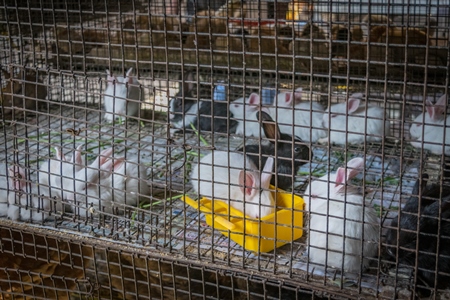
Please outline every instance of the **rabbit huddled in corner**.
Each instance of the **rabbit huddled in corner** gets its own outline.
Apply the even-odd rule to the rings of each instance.
[[[261,159],[261,164],[265,165],[268,157],[272,157],[276,158],[276,171],[271,180],[271,184],[279,188],[284,190],[293,188],[293,183],[295,180],[295,176],[302,165],[308,162],[312,156],[311,150],[303,141],[288,134],[281,132],[278,126],[265,111],[256,112],[256,117],[259,121],[261,127],[270,143],[265,145],[260,144],[256,145],[246,145],[238,150],[248,156],[255,166],[259,169],[259,162]]]
[[[75,177],[68,177],[63,180],[64,185],[63,188],[66,192],[67,200],[74,205],[74,212],[82,216],[99,209],[107,213],[112,213],[116,212],[124,214],[123,204],[134,206],[138,205],[141,200],[144,202],[149,194],[149,188],[146,180],[148,168],[138,163],[137,159],[131,159],[127,160],[123,157],[116,158],[112,157],[113,149],[109,148],[102,151],[92,163],[76,172]]]
[[[248,157],[240,153],[220,151],[215,150],[202,158],[197,165],[193,166],[190,181],[196,193],[205,197],[215,200],[220,200],[225,202],[230,206],[242,212],[247,216],[251,218],[262,218],[275,212],[275,201],[272,194],[269,190],[270,181],[272,176],[274,161],[272,157],[268,157],[261,173]]]
[[[107,87],[104,93],[105,120],[109,122],[114,122],[115,119],[129,117],[135,117],[139,115],[140,106],[143,99],[139,82],[132,74],[133,67],[126,72],[126,77],[120,76],[115,76],[108,70],[106,70],[107,76]]]
[[[36,221],[34,222],[42,221],[49,217],[49,213],[52,209],[52,202],[48,187],[45,187],[31,183],[24,169],[16,165],[8,168],[8,189],[7,206],[2,203],[0,212],[0,216],[8,216],[11,220]],[[61,210],[60,206],[57,210]]]
[[[224,101],[214,101],[211,97],[211,93],[210,92],[205,95],[195,95],[197,91],[193,82],[194,78],[193,73],[188,73],[184,79],[184,83],[179,91],[170,101],[169,119],[172,130],[176,130],[189,128],[192,123],[199,131],[218,132],[228,132],[238,123],[234,120],[230,119],[231,116],[229,112],[228,102]],[[207,97],[210,100],[200,100],[203,96]]]
[[[264,137],[264,132],[261,127],[257,119],[256,115],[260,110],[268,112],[267,108],[261,106],[260,96],[256,93],[252,93],[248,98],[240,98],[233,101],[229,106],[230,111],[233,116],[233,118],[237,120],[238,124],[237,124],[235,133],[239,135],[260,137]]]
[[[355,187],[348,185],[348,182],[364,168],[364,158],[355,158],[347,162],[347,168],[339,167],[336,173],[329,174],[311,182],[305,190],[304,198],[310,221],[309,232],[309,260],[314,263],[339,269],[343,267],[344,271],[359,272],[360,268],[366,268],[369,262],[367,258],[375,256],[378,248],[379,234],[378,220],[375,209],[365,205],[364,195]]]
[[[443,289],[450,287],[450,276],[446,275],[450,273],[450,186],[448,184],[427,184],[428,178],[428,174],[423,174],[421,180],[417,179],[410,198],[402,209],[400,214],[392,220],[386,238],[386,251],[390,259],[394,261],[398,258],[397,265],[409,265],[412,267],[417,267],[418,284],[427,286],[428,287],[418,289],[422,296],[429,296],[430,292],[429,288],[434,289],[436,280],[436,288]],[[438,264],[436,260],[438,254]],[[436,278],[437,271],[439,274]]]
[[[428,98],[426,101],[426,112],[423,113],[416,117],[410,127],[411,145],[417,148],[422,148],[430,151],[435,154],[441,154],[450,155],[450,115],[444,116],[447,109],[448,96],[445,94],[438,99],[434,105],[432,103]]]
[[[322,127],[322,120],[324,113],[324,109],[322,105],[317,102],[302,101],[302,89],[298,88],[294,93],[290,92],[282,92],[275,96],[274,101],[274,106],[269,109],[271,117],[278,122],[278,125],[281,132],[292,135],[293,134],[308,143],[313,143],[326,136],[326,132]]]
[[[320,138],[319,143],[334,143],[339,145],[354,144],[361,144],[365,142],[381,142],[385,136],[389,135],[390,129],[390,122],[385,119],[385,112],[384,108],[367,104],[361,102],[362,94],[354,94],[344,103],[333,104],[328,108],[323,116],[323,127],[329,129],[329,137]]]

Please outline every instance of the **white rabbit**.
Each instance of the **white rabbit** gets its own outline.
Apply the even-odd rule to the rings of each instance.
[[[304,141],[313,143],[326,136],[326,132],[322,127],[322,120],[324,112],[323,106],[317,102],[302,101],[302,91],[300,87],[294,93],[290,92],[282,92],[275,96],[274,101],[274,107],[270,107],[270,114],[273,119],[277,121],[281,132],[292,135],[293,134]]]
[[[257,93],[253,93],[247,98],[240,98],[235,100],[230,104],[229,108],[231,113],[233,114],[233,118],[237,120],[238,124],[236,128],[236,134],[247,136],[265,137],[264,131],[262,129],[258,120],[257,121],[256,113],[261,110],[268,112],[267,108],[261,107],[260,97]]]
[[[390,129],[390,125],[389,121],[385,120],[385,111],[382,107],[361,103],[362,94],[357,93],[351,96],[347,102],[331,105],[323,116],[323,127],[330,129],[329,136],[319,140],[319,143],[327,143],[329,142],[341,145],[352,144],[361,144],[365,141],[370,142],[379,142],[383,140],[386,135],[389,135]]]
[[[108,158],[112,152],[112,149],[105,149],[91,165],[77,172],[75,186],[74,199],[69,199],[74,201],[79,210],[75,210],[81,215],[86,214],[86,208],[91,206],[98,210],[101,203],[102,207],[101,210],[111,214],[115,209],[114,203],[134,206],[138,205],[141,200],[145,200],[149,193],[149,188],[146,179],[148,168],[138,163],[136,159],[126,161],[123,157],[119,158]],[[123,209],[119,209],[119,213],[123,213]]]
[[[69,159],[63,154],[61,148],[55,146],[56,157],[42,163],[38,175],[38,181],[41,186],[50,188],[51,196],[56,196],[63,199],[67,196],[63,194],[68,190],[73,190],[73,187],[71,188],[65,183],[72,180],[75,176],[75,174],[85,166],[85,162],[81,155],[81,150],[82,146],[81,144],[74,152],[71,158]]]
[[[426,113],[423,113],[416,117],[410,128],[411,145],[417,148],[422,148],[430,151],[435,154],[442,154],[443,150],[445,155],[450,155],[450,114],[448,114],[446,118],[444,115],[447,108],[447,95],[443,94],[437,101],[434,106],[428,98],[426,101]],[[444,135],[446,140],[444,142]],[[445,136],[444,134],[445,129]]]
[[[213,151],[201,159],[198,165],[194,166],[191,176],[191,182],[195,191],[200,195],[204,196],[211,199],[224,201],[229,205],[242,212],[250,218],[262,218],[275,212],[275,202],[272,193],[268,190],[273,170],[274,159],[269,156],[261,174],[257,167],[252,163],[250,159],[241,153],[234,153],[222,151]]]
[[[51,209],[51,201],[49,195],[49,188],[33,184],[28,180],[24,169],[17,166],[13,166],[8,169],[9,177],[9,186],[10,190],[8,194],[8,204],[7,215],[10,219],[15,221],[20,219],[24,221],[30,220],[33,221],[41,221],[47,218]],[[57,208],[61,211],[61,205]]]
[[[110,157],[113,152],[113,148],[108,148],[103,150],[91,164],[83,167],[77,170],[75,174],[71,173],[72,176],[65,176],[62,182],[63,184],[61,188],[64,192],[64,196],[68,201],[73,202],[78,198],[85,197],[90,186],[98,186],[100,180],[108,178],[111,174],[112,168],[112,163],[107,163]],[[71,171],[73,172],[73,168]]]
[[[347,185],[348,181],[358,174],[364,166],[364,158],[354,158],[347,163],[347,170],[341,166],[336,172],[322,177],[310,183],[305,191],[304,199],[306,204],[306,209],[309,213],[310,222],[309,233],[309,258],[311,262],[340,269],[343,265],[344,270],[352,272],[358,272],[362,263],[363,269],[369,264],[366,258],[376,256],[378,245],[379,229],[375,210],[371,207],[365,205],[364,196],[354,187]]]
[[[142,100],[142,94],[139,86],[140,84],[138,80],[132,75],[133,68],[131,68],[127,71],[125,79],[123,76],[113,76],[108,69],[106,71],[108,84],[104,94],[104,105],[106,113],[104,117],[109,123],[120,117],[131,116],[137,116],[140,109],[140,105]]]

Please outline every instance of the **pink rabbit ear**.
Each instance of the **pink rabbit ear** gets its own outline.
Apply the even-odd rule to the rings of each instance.
[[[434,113],[433,118],[438,120],[439,116],[444,115],[447,108],[447,97],[445,94],[439,98],[434,106]]]
[[[96,168],[98,169],[108,160],[111,155],[113,151],[113,149],[112,148],[108,148],[100,152],[100,153],[91,165],[92,168]]]
[[[273,169],[274,161],[273,157],[268,157],[268,158],[263,169],[261,176],[261,188],[265,189],[269,188],[271,179],[272,177],[272,173]]]
[[[293,99],[293,96],[291,92],[286,92],[285,95],[285,102],[286,106],[290,106]]]
[[[349,114],[354,112],[359,108],[360,104],[360,99],[351,97],[351,98],[348,99],[347,104],[347,109]]]
[[[337,173],[336,171],[336,176],[335,191],[339,191],[347,181],[353,178],[358,174],[359,174],[361,170],[364,166],[364,159],[362,158],[354,158],[347,163],[347,171],[346,169],[342,167],[338,168]]]
[[[249,96],[248,100],[248,104],[255,105],[259,105],[260,103],[260,96],[258,94],[254,93],[253,93]]]
[[[302,94],[303,96],[302,88],[297,88],[294,93],[294,104],[296,105],[301,103],[302,101]]]
[[[14,166],[9,168],[8,167],[9,182],[12,187],[16,190],[22,190],[25,186],[26,183],[25,170],[18,166]]]
[[[247,171],[241,170],[239,174],[239,185],[242,193],[248,196],[252,196],[256,191],[257,190],[253,188],[256,184],[254,176],[250,171]]]
[[[432,120],[435,118],[435,108],[432,102],[428,99],[426,100],[426,104],[425,108],[429,116]]]
[[[443,107],[447,107],[447,95],[445,94],[443,95],[436,101],[436,105],[442,106]]]
[[[104,171],[111,172],[118,169],[123,165],[125,158],[123,157],[119,158],[111,158],[109,159],[101,165],[100,169]]]

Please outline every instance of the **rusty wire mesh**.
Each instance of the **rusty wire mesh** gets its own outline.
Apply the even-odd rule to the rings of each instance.
[[[450,154],[446,130],[449,48],[449,1],[405,3],[322,1],[134,1],[6,1],[0,5],[0,44],[2,133],[0,137],[0,293],[3,298],[68,299],[183,299],[212,298],[229,299],[374,298],[448,297],[449,268],[448,245],[448,176],[445,155]],[[265,166],[269,167],[273,156],[272,183],[286,193],[268,185]],[[195,201],[206,194],[216,201]],[[276,197],[268,202],[258,194]],[[245,196],[245,205],[236,201]],[[240,208],[233,212],[228,205]]]

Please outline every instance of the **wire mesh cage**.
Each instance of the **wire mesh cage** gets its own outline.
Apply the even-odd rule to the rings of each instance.
[[[0,145],[0,292],[2,299],[177,299],[422,298],[447,299],[449,284],[449,176],[448,114],[449,58],[449,1],[243,1],[239,0],[103,1],[5,1],[0,6],[1,126]]]

